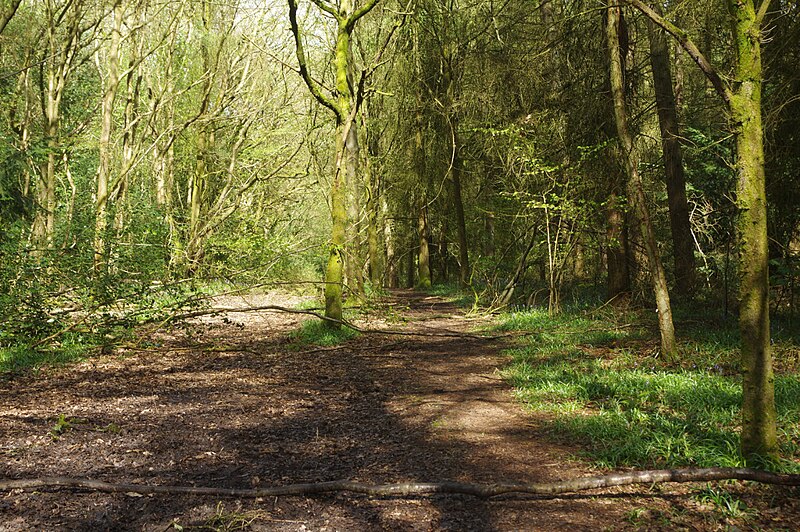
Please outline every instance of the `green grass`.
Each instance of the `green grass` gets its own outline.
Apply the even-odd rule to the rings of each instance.
[[[40,369],[44,367],[63,365],[80,361],[85,359],[96,345],[91,339],[77,334],[66,334],[59,347],[49,347],[45,349],[37,349],[25,344],[18,344],[6,347],[0,347],[0,373],[21,373],[27,371]]]
[[[531,331],[510,353],[514,360],[504,373],[515,387],[517,397],[533,410],[548,413],[546,422],[555,438],[579,444],[582,454],[600,467],[613,467],[742,466],[744,462],[738,450],[738,429],[741,397],[736,333],[729,328],[696,327],[683,329],[690,334],[681,343],[683,358],[679,363],[667,365],[657,355],[657,333],[649,326],[630,326],[619,321],[642,322],[642,316],[620,315],[593,316],[585,312],[568,312],[552,318],[544,311],[533,310],[505,315],[500,329]],[[795,372],[784,372],[776,377],[776,395],[782,462],[776,466],[784,471],[800,471],[800,380]]]
[[[324,321],[317,319],[310,319],[302,322],[301,326],[291,334],[291,338],[297,343],[302,345],[307,344],[323,346],[335,346],[357,336],[358,332],[348,327],[343,326],[338,329],[329,327]]]
[[[476,298],[475,294],[467,289],[463,289],[456,284],[449,283],[437,284],[424,291],[434,296],[442,297],[455,305],[462,308],[468,308],[474,306]]]

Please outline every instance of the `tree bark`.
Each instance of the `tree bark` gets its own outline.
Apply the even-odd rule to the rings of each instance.
[[[383,235],[385,246],[385,260],[386,286],[390,288],[398,288],[400,284],[396,252],[396,239],[394,232],[395,221],[389,218],[388,200],[382,195],[380,200],[382,216],[384,220]]]
[[[195,144],[196,156],[195,168],[189,179],[187,186],[187,203],[189,210],[189,219],[185,250],[185,265],[190,272],[196,272],[201,265],[203,250],[203,239],[200,233],[206,193],[208,173],[208,153],[213,145],[213,125],[208,122],[211,94],[213,84],[212,61],[209,46],[211,27],[212,8],[209,0],[202,0],[202,31],[200,49],[202,59],[203,77],[202,92],[199,109],[197,115],[200,121]]]
[[[777,455],[776,418],[769,319],[769,262],[767,228],[767,211],[765,185],[763,135],[761,119],[761,103],[762,79],[760,18],[756,13],[753,0],[728,0],[729,10],[734,23],[734,38],[737,63],[735,78],[735,91],[731,99],[731,120],[736,138],[737,160],[736,159],[739,248],[740,298],[739,322],[742,339],[743,394],[742,423],[742,450],[745,457]],[[762,7],[768,4],[769,0],[763,0]]]
[[[419,240],[418,259],[418,281],[417,286],[422,289],[430,289],[432,285],[430,263],[429,234],[427,206],[423,195],[418,208],[418,236]]]
[[[673,247],[676,287],[678,293],[685,298],[690,298],[695,280],[694,242],[691,230],[686,190],[676,103],[673,85],[668,46],[665,33],[652,22],[648,21],[650,48],[650,56],[661,136]]]
[[[661,350],[664,357],[671,361],[678,355],[667,283],[656,242],[636,157],[635,148],[628,124],[625,100],[622,61],[620,53],[620,25],[621,11],[619,7],[608,7],[607,37],[610,59],[610,79],[618,137],[622,148],[629,180],[630,197],[633,199],[649,264],[650,274],[657,306],[659,330],[661,337]]]
[[[17,10],[22,0],[10,0],[7,6],[4,7],[0,13],[0,33],[1,35],[7,25],[13,17]]]
[[[368,112],[368,107],[364,104],[362,115],[362,131],[366,139],[367,149],[363,164],[366,186],[367,200],[366,204],[367,214],[367,234],[370,282],[374,291],[382,286],[384,275],[384,266],[383,253],[379,236],[382,232],[381,227],[381,184],[380,173],[375,171],[374,164],[378,156],[378,142],[367,125],[369,117]]]

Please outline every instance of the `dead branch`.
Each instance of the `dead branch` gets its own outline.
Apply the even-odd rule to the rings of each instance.
[[[288,313],[308,315],[327,321],[341,325],[363,334],[378,334],[400,336],[447,337],[489,340],[506,337],[507,335],[484,336],[443,330],[443,332],[415,332],[375,329],[367,329],[361,328],[345,320],[336,320],[310,310],[293,309],[276,305],[266,305],[250,307],[222,307],[193,311],[171,316],[161,324],[162,326],[168,322],[202,316],[209,316],[227,313],[239,313],[265,311],[274,311]]]
[[[622,472],[548,483],[507,483],[479,484],[455,482],[418,482],[376,485],[342,480],[326,482],[294,484],[264,488],[247,489],[114,483],[87,479],[64,477],[47,477],[35,479],[0,480],[0,491],[27,489],[56,488],[81,489],[113,493],[162,494],[185,494],[252,498],[297,495],[304,496],[336,492],[350,492],[380,497],[398,497],[437,494],[460,494],[483,498],[488,498],[509,494],[521,494],[549,496],[587,490],[638,484],[701,482],[728,480],[745,480],[767,484],[787,486],[800,486],[800,474],[781,474],[748,468],[688,468],[681,469]]]

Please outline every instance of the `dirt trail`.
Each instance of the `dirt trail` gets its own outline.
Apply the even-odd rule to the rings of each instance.
[[[0,382],[0,477],[74,476],[117,482],[232,487],[248,487],[342,479],[375,482],[458,480],[474,482],[555,480],[591,474],[567,456],[574,451],[551,442],[513,400],[510,389],[495,371],[506,363],[499,342],[468,337],[362,335],[337,348],[297,347],[288,336],[303,317],[272,313],[231,313],[197,320],[171,332],[154,334],[136,349],[126,349],[66,368]],[[620,497],[613,492],[548,499],[518,497],[487,501],[461,496],[439,496],[404,499],[375,499],[350,494],[240,501],[189,496],[146,496],[52,491],[0,493],[0,530],[167,530],[171,525],[232,527],[240,517],[254,530],[586,530],[631,528],[626,518],[644,499]],[[459,309],[439,298],[413,292],[395,292],[367,326],[423,332],[468,331],[486,323],[467,321]],[[49,433],[61,413],[73,422],[57,440]],[[644,497],[649,507],[674,504],[650,493]],[[252,304],[293,303],[260,295]]]

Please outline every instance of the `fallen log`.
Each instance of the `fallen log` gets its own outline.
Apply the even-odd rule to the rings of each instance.
[[[468,495],[484,499],[509,494],[521,494],[551,496],[595,489],[639,484],[702,482],[729,480],[744,480],[783,486],[800,486],[800,474],[780,474],[749,468],[689,468],[680,469],[623,472],[547,483],[504,483],[482,484],[455,482],[417,482],[390,484],[369,484],[342,480],[248,489],[115,483],[86,479],[63,477],[48,477],[33,479],[0,479],[0,491],[51,488],[80,489],[114,493],[207,495],[221,497],[253,498],[298,495],[302,496],[338,492],[350,492],[379,497],[395,497],[437,494],[457,494]]]

